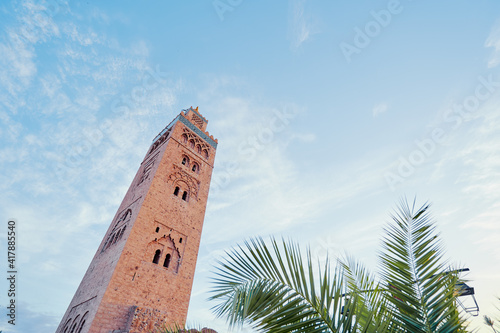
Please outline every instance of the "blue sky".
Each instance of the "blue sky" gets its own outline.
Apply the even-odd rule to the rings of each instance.
[[[223,251],[251,236],[284,235],[309,246],[322,259],[328,252],[337,255],[349,252],[377,272],[377,254],[383,227],[401,196],[430,201],[451,264],[469,267],[482,314],[494,314],[495,297],[500,295],[500,222],[500,88],[500,3],[492,0],[468,1],[275,1],[196,1],[177,3],[166,1],[109,1],[105,3],[90,1],[37,0],[0,3],[0,217],[17,219],[19,230],[19,332],[54,332],[154,136],[183,109],[194,106],[209,120],[208,131],[220,140],[218,148],[188,320],[226,332],[225,322],[213,318],[207,301],[211,266]],[[278,129],[272,126],[278,116],[284,125]],[[2,320],[0,330],[14,332]]]

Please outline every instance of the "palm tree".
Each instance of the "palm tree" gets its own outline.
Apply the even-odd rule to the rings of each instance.
[[[328,262],[320,269],[309,251],[304,256],[298,245],[291,241],[271,239],[268,243],[261,238],[251,239],[227,253],[227,257],[221,261],[216,269],[211,299],[218,302],[213,311],[220,317],[225,317],[231,326],[247,324],[262,332],[389,332],[393,331],[416,332],[463,332],[463,324],[455,304],[454,287],[457,279],[456,274],[446,273],[442,261],[442,249],[434,224],[428,214],[428,203],[417,209],[414,201],[412,207],[403,200],[393,217],[393,223],[388,225],[383,241],[383,249],[380,255],[382,275],[379,282],[360,264],[351,258],[338,262],[332,267]]]

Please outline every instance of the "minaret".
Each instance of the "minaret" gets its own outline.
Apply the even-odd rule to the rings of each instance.
[[[104,237],[56,332],[67,333],[151,332],[158,324],[185,324],[209,190],[214,160],[218,141],[206,132],[207,120],[194,108],[183,111],[164,129],[155,138]]]

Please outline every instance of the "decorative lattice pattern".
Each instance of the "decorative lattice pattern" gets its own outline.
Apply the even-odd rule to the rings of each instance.
[[[193,113],[191,119],[195,124],[195,125],[201,129],[203,127],[203,123],[204,123],[202,119],[196,115],[194,114]]]

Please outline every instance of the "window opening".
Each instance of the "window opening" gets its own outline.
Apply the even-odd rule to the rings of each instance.
[[[83,316],[80,322],[79,328],[77,332],[77,333],[81,333],[85,324],[86,320],[86,319],[88,312],[86,312]]]
[[[161,228],[157,227],[156,228],[155,232],[158,233],[160,229]]]
[[[170,263],[171,257],[171,255],[169,254],[167,254],[163,265],[164,267],[168,268]]]
[[[187,191],[184,191],[182,196],[182,200],[187,201]]]
[[[125,225],[124,227],[121,231],[119,237],[119,239],[121,239],[125,231],[126,227]]]
[[[160,250],[156,250],[153,260],[154,265],[155,264],[158,264],[161,254],[161,251]]]
[[[180,238],[179,241],[179,243],[182,243],[182,240],[184,239]]]
[[[153,167],[155,160],[155,158],[152,158],[144,167],[142,176],[141,177],[139,184],[140,184],[145,181],[148,177]],[[129,212],[125,213],[128,214],[128,213]]]
[[[178,187],[176,187],[173,194],[177,196],[179,193],[180,188]]]
[[[113,234],[110,239],[110,243],[109,241],[108,246],[109,248],[114,242],[114,240],[115,234]]]
[[[79,315],[74,319],[72,327],[70,331],[70,333],[76,333],[76,331],[78,324],[79,319]]]
[[[65,326],[66,326],[64,330],[64,333],[67,333],[69,329],[71,326],[71,320],[73,319],[69,318],[71,319],[67,319],[69,320],[67,321]]]
[[[187,159],[185,156],[182,161],[182,164],[185,165],[186,165],[187,161]]]
[[[85,324],[86,320],[83,320],[78,331],[78,333],[81,333]]]

